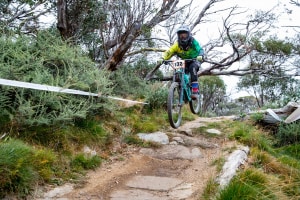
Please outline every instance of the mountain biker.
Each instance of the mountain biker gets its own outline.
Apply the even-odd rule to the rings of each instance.
[[[183,25],[178,28],[176,32],[177,34],[177,40],[168,50],[163,53],[162,57],[163,58],[158,61],[161,65],[165,59],[166,60],[170,59],[173,55],[177,55],[179,58],[184,59],[197,59],[194,61],[187,61],[186,64],[185,73],[190,73],[191,80],[192,84],[192,99],[196,99],[197,98],[199,94],[198,83],[198,79],[197,72],[199,71],[200,65],[200,64],[203,60],[204,51],[197,40],[192,37],[189,27],[185,25]]]

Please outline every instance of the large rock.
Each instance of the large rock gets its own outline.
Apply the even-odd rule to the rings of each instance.
[[[161,132],[157,132],[153,133],[148,133],[150,134],[144,133],[138,133],[137,136],[141,139],[146,141],[150,141],[155,142],[162,144],[169,144],[169,139],[167,135],[165,133]]]
[[[160,159],[171,159],[169,160],[175,159],[179,159],[194,160],[192,159],[202,158],[202,155],[198,147],[189,148],[181,145],[164,145],[164,146],[158,149],[154,149],[144,148],[140,150],[140,152],[146,155],[154,157]]]

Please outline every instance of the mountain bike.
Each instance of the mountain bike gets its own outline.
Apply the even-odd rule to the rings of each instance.
[[[185,103],[189,102],[189,106],[192,113],[196,114],[199,113],[201,106],[200,99],[200,95],[198,95],[198,98],[194,99],[191,98],[192,90],[190,78],[190,74],[186,74],[185,71],[186,62],[190,61],[194,61],[194,59],[187,59],[183,60],[177,59],[179,60],[168,60],[164,61],[164,65],[170,65],[173,70],[173,76],[171,85],[169,89],[168,97],[167,102],[167,107],[168,117],[170,125],[174,128],[178,128],[180,126],[182,119],[182,108]]]

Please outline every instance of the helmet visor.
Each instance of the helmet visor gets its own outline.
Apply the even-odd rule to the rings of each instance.
[[[187,41],[189,36],[190,35],[186,32],[182,32],[178,34],[179,39],[182,41]]]

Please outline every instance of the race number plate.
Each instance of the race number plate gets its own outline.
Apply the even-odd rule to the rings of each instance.
[[[174,69],[178,69],[185,68],[185,61],[183,60],[177,60],[173,61],[173,67]]]

